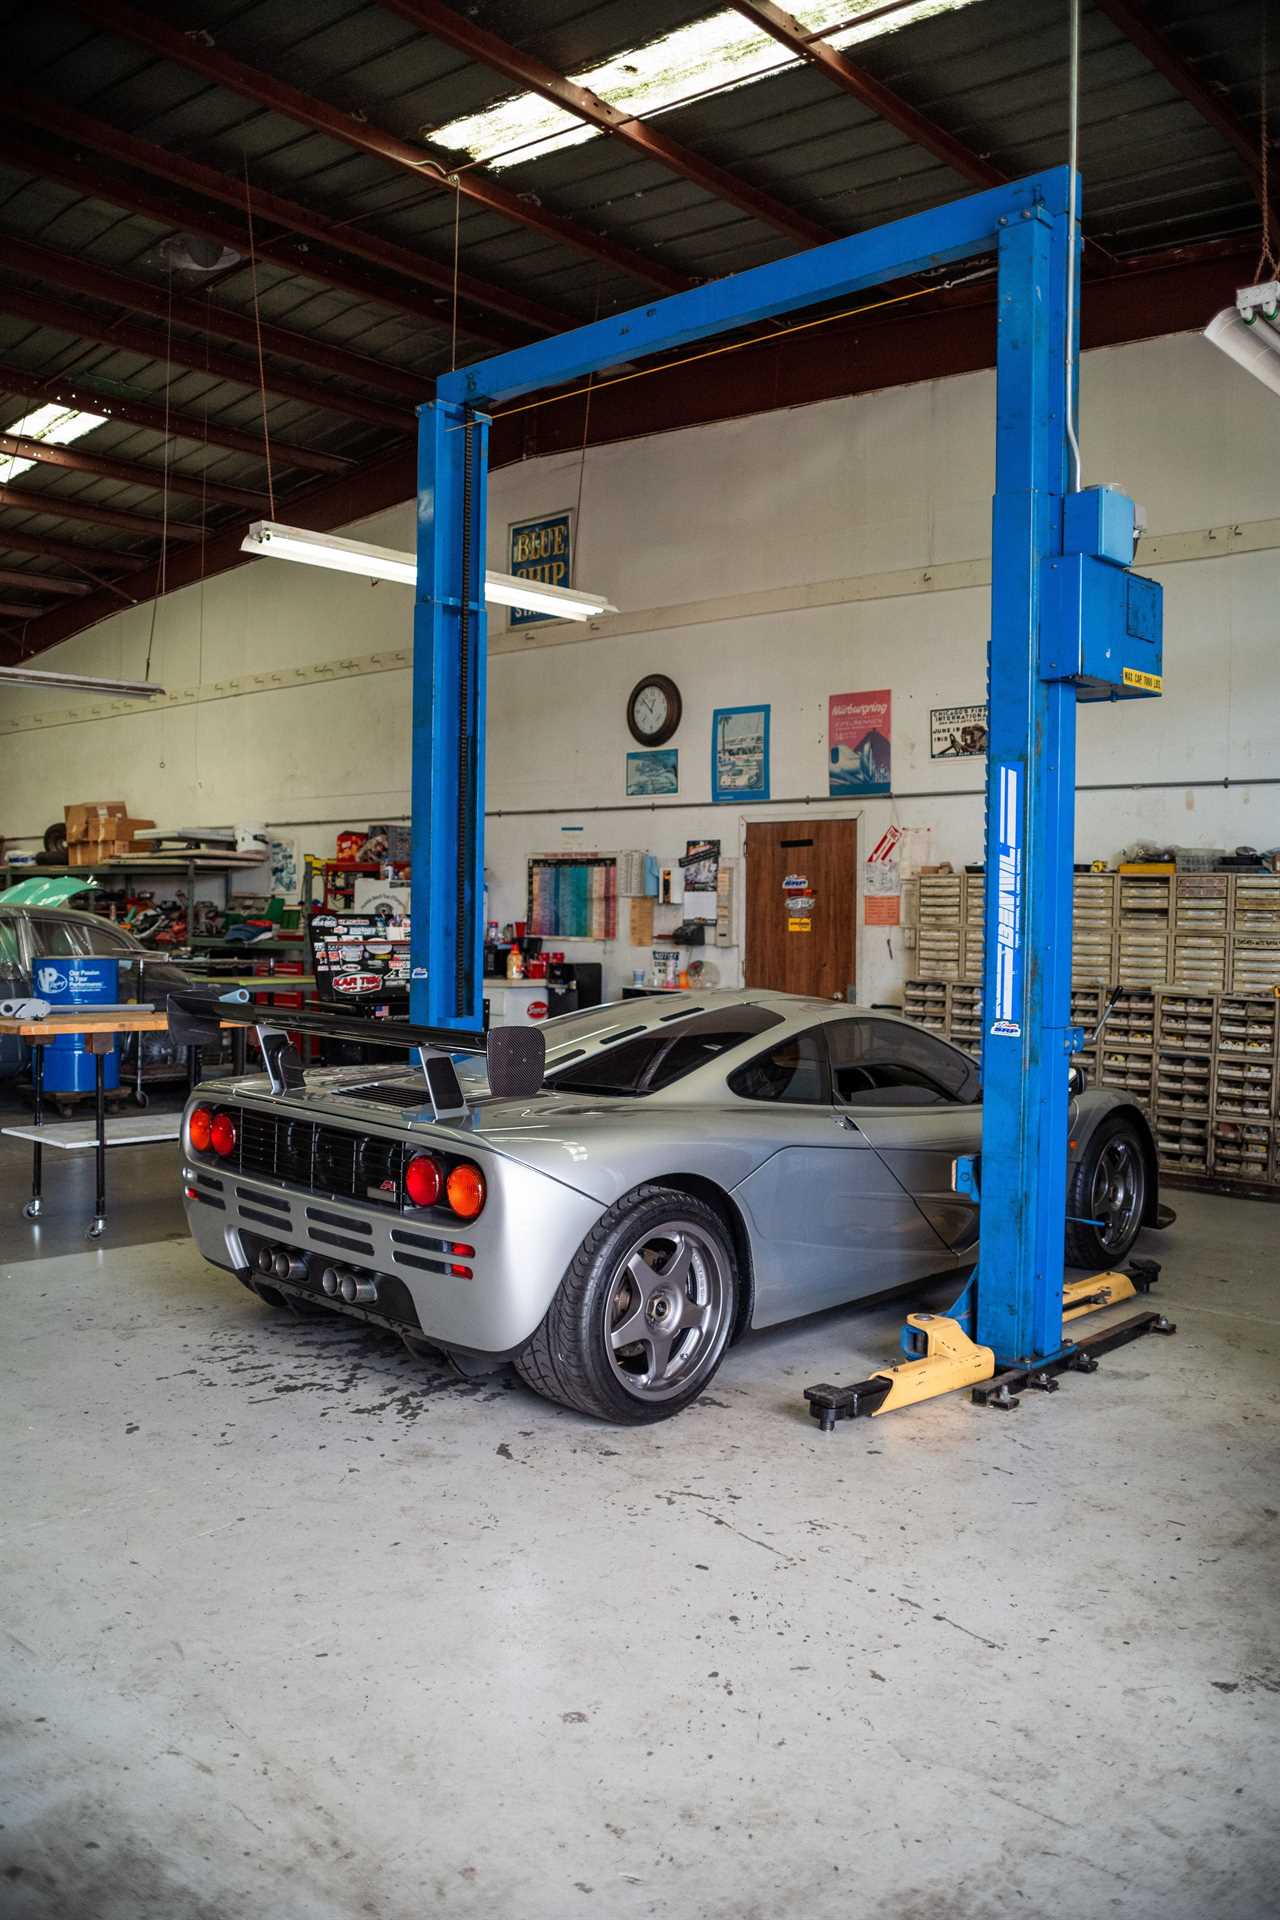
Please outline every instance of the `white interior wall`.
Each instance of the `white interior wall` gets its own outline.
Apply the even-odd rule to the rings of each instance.
[[[690,623],[494,655],[490,669],[487,868],[493,917],[522,918],[526,855],[559,847],[644,847],[670,860],[691,836],[714,835],[737,854],[746,820],[798,811],[860,812],[864,852],[890,821],[933,828],[933,856],[959,862],[981,856],[983,763],[929,759],[928,709],[983,698],[988,591],[972,587]],[[140,676],[150,643],[153,675],[174,691],[202,689],[199,702],[0,736],[0,831],[37,836],[67,801],[110,796],[167,825],[251,818],[300,828],[305,849],[329,851],[334,825],[405,815],[408,805],[409,676],[404,668],[310,679],[313,666],[410,645],[410,594],[393,586],[260,561],[150,607],[125,611],[41,659],[47,667]],[[980,559],[989,554],[994,376],[989,372],[766,414],[589,451],[525,463],[494,474],[490,489],[491,565],[504,566],[508,522],[581,502],[576,584],[607,593],[624,614],[843,577]],[[1280,775],[1279,551],[1272,549],[1154,569],[1166,588],[1166,695],[1161,701],[1081,709],[1077,846],[1083,855],[1108,855],[1142,835],[1196,845],[1275,844],[1278,788],[1250,783]],[[1087,354],[1081,373],[1086,479],[1119,481],[1143,503],[1154,535],[1280,516],[1273,401],[1194,334]],[[850,807],[825,802],[827,695],[883,685],[893,689],[893,797]],[[683,690],[678,805],[625,800],[626,694],[645,671],[668,672]],[[767,807],[709,806],[711,709],[758,701],[772,704],[772,803]],[[863,999],[894,999],[905,971],[898,930],[862,930],[858,980]],[[411,546],[414,508],[410,503],[346,531],[390,546]],[[8,690],[0,718],[51,712],[49,695]],[[604,954],[610,986],[646,957],[621,947]],[[283,673],[284,683],[223,697],[228,679]],[[715,954],[726,982],[736,979],[737,952]]]

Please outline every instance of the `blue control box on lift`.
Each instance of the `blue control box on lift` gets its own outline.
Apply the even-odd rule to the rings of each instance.
[[[1042,577],[1040,675],[1045,680],[1072,680],[1081,700],[1157,697],[1162,692],[1162,588],[1158,583],[1128,571],[1135,547],[1134,503],[1116,488],[1098,487],[1067,496],[1063,503],[1064,553],[1045,561]]]

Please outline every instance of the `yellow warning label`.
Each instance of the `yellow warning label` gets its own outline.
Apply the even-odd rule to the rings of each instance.
[[[811,918],[803,917],[799,918],[789,918],[788,923],[788,932],[793,933],[809,933],[811,929]]]
[[[1162,677],[1142,672],[1133,668],[1125,667],[1122,676],[1123,684],[1157,692],[1162,691]]]

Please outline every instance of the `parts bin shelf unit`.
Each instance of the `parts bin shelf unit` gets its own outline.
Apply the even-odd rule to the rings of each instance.
[[[1280,876],[1190,872],[1173,875],[1079,872],[1074,875],[1072,930],[1072,986],[1094,983],[1150,990],[1162,986],[1250,992],[1280,987]],[[916,976],[919,980],[982,982],[983,871],[971,869],[962,874],[922,875],[906,889],[916,928]]]
[[[1165,1175],[1280,1196],[1280,997],[1275,992],[1191,991],[1180,988],[1141,988],[1124,990],[1096,1045],[1081,1054],[1091,1084],[1127,1091],[1153,1115],[1160,1167]],[[981,988],[974,984],[914,978],[905,983],[904,1014],[979,1059],[981,1051]],[[1072,988],[1072,1021],[1093,1033],[1109,991],[1100,985]]]

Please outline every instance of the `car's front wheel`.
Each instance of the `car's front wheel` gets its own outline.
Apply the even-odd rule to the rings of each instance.
[[[1128,1255],[1141,1229],[1147,1206],[1147,1161],[1138,1125],[1122,1114],[1103,1121],[1088,1143],[1069,1183],[1066,1258],[1071,1265],[1098,1268],[1116,1265]]]
[[[723,1219],[710,1205],[674,1189],[644,1184],[612,1207],[585,1239],[566,1274],[539,1329],[515,1362],[522,1379],[542,1395],[579,1411],[621,1424],[645,1424],[672,1416],[700,1395],[718,1368],[735,1323],[739,1282],[732,1243]]]

